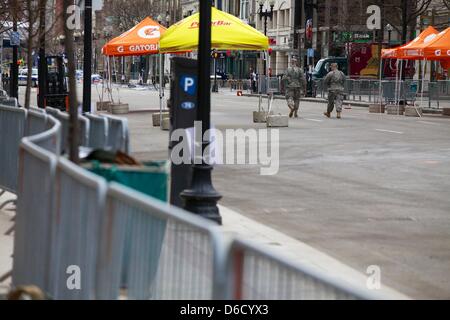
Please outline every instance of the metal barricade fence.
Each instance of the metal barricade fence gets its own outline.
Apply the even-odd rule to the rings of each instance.
[[[439,108],[440,104],[440,95],[438,83],[434,82],[429,82],[428,87],[428,106],[431,108],[433,105],[433,100],[436,104],[437,108]]]
[[[91,114],[86,114],[86,118],[89,119],[90,124],[89,133],[89,142],[88,146],[94,149],[104,149],[107,147],[108,127],[108,120],[104,117],[99,116]]]
[[[61,123],[62,127],[61,144],[61,153],[67,153],[69,149],[69,131],[70,121],[69,114],[65,112],[58,111],[55,116]],[[79,142],[81,146],[89,146],[89,121],[86,117],[79,115],[78,120],[79,118]]]
[[[51,222],[52,237],[49,273],[49,293],[56,299],[95,299],[95,292],[97,251],[100,227],[104,204],[107,185],[105,180],[77,166],[64,158],[60,158],[57,164],[54,183],[54,218]],[[68,270],[81,272],[80,283],[81,289],[73,290],[67,286]]]
[[[108,148],[112,149],[112,151],[121,151],[126,153],[130,153],[129,142],[129,135],[128,124],[127,119],[117,117],[109,115],[105,117],[108,119],[108,129],[109,127],[108,136]]]
[[[14,285],[33,284],[40,286],[54,299],[116,299],[122,295],[129,299],[362,299],[380,298],[364,289],[340,281],[308,265],[297,263],[250,242],[235,239],[228,248],[219,227],[206,220],[115,183],[108,186],[105,180],[60,157],[58,150],[62,126],[53,117],[48,116],[45,132],[23,140],[20,151],[20,176],[18,212],[15,238],[13,281]],[[4,130],[4,119],[18,123],[17,119],[26,119],[26,110],[0,107],[0,130]],[[70,290],[70,274],[79,272],[80,289]],[[128,129],[121,120],[121,137],[128,137]],[[3,116],[15,113],[22,115],[18,118]],[[10,139],[10,132],[5,130],[3,135]]]
[[[267,92],[270,93],[280,93],[281,91],[280,79],[277,77],[268,77],[268,83]]]
[[[380,297],[366,288],[353,286],[334,278],[326,272],[302,263],[295,263],[291,260],[245,240],[234,239],[230,247],[226,258],[227,266],[225,273],[227,277],[227,299],[240,300],[307,300],[336,299],[340,300],[349,299],[379,299]]]
[[[395,81],[382,81],[382,96],[385,103],[390,104],[395,103],[397,98],[396,87]]]
[[[78,115],[79,127],[79,141],[81,146],[89,147],[90,131],[90,122],[88,118],[82,115]]]
[[[450,80],[438,80],[437,83],[438,83],[439,91],[440,95],[443,97],[450,98]]]
[[[319,80],[314,80],[314,89],[317,97],[320,96],[318,97],[324,98],[324,91],[325,91],[323,79],[317,79]]]
[[[56,118],[58,113],[59,111],[60,113],[60,110],[55,108],[50,107],[46,107],[45,110],[46,113],[50,115],[51,115]]]
[[[353,89],[353,80],[349,79],[346,79],[344,86],[344,94],[348,100],[349,99],[350,99]]]
[[[29,110],[30,111],[41,113],[45,113],[45,109],[37,107],[31,107],[30,105]]]
[[[0,188],[13,193],[17,193],[18,169],[18,158],[20,141],[24,136],[25,131],[27,114],[26,110],[17,108],[0,105],[0,184]]]
[[[1,104],[4,106],[14,107],[17,108],[19,107],[18,100],[15,98],[5,98],[7,99],[2,99]]]
[[[27,123],[25,133],[26,136],[31,136],[44,132],[47,128],[47,115],[43,113],[30,110],[29,109],[27,119]]]
[[[97,299],[118,299],[120,288],[126,288],[125,294],[128,299],[211,299],[220,294],[213,289],[221,291],[222,286],[216,280],[220,279],[214,269],[217,264],[215,253],[220,252],[217,227],[210,222],[186,212],[117,184],[112,184],[108,191],[105,217],[102,226],[102,240],[99,252],[98,286]]]
[[[56,126],[58,133],[54,134],[49,137],[49,139],[35,139],[34,144],[54,154],[55,155],[61,155],[60,151],[61,129],[61,124],[57,119],[50,115],[48,115],[47,118],[46,131],[53,131]]]
[[[49,116],[49,130],[31,137],[23,139],[20,148],[20,168],[18,198],[14,238],[14,253],[12,277],[14,286],[34,284],[46,292],[49,292],[49,263],[51,243],[51,222],[54,218],[52,214],[52,203],[54,192],[54,175],[57,158],[55,151],[59,149],[59,139],[61,131],[61,124],[53,118]]]
[[[68,152],[68,147],[69,143],[68,138],[69,140],[69,115],[60,111],[59,111],[54,115],[61,123],[61,133],[60,148],[61,154],[64,154]]]

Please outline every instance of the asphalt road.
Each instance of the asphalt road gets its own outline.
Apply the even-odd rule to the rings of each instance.
[[[223,196],[221,204],[296,238],[338,259],[364,273],[369,265],[378,265],[381,269],[382,282],[414,298],[450,298],[450,118],[428,116],[421,118],[371,114],[364,108],[344,109],[343,119],[326,119],[321,114],[325,105],[305,102],[301,106],[301,119],[291,120],[289,128],[280,129],[280,172],[273,176],[261,176],[258,165],[217,165],[213,173],[214,186]],[[257,107],[257,98],[237,97],[226,92],[213,97],[212,118],[217,128],[265,128],[264,124],[252,124],[252,111]],[[151,127],[150,113],[134,113],[128,115],[131,129],[133,154],[140,159],[161,159],[167,157],[168,133]],[[129,101],[132,109],[158,108],[156,92],[121,90],[122,101]],[[282,100],[275,101],[274,111],[286,113],[287,108]]]
[[[261,176],[257,165],[236,165],[216,166],[213,175],[214,186],[223,196],[221,204],[302,241],[338,259],[363,273],[369,265],[378,265],[381,269],[381,281],[395,289],[414,298],[450,298],[450,118],[438,116],[426,116],[420,119],[401,116],[371,114],[364,108],[344,109],[343,119],[327,119],[322,116],[324,104],[302,103],[300,119],[291,120],[289,128],[280,129],[280,170],[275,176]],[[151,126],[151,114],[143,112],[127,114],[130,123],[132,152],[138,159],[162,159],[167,157],[168,133]],[[252,113],[256,108],[258,99],[234,96],[227,92],[213,95],[212,119],[217,128],[265,128],[265,124],[252,124]],[[122,102],[129,102],[131,110],[158,108],[157,92],[153,91],[135,91],[123,89],[120,94]],[[284,101],[276,100],[274,112],[288,113]]]

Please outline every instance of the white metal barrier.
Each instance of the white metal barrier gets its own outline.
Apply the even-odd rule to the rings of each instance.
[[[55,218],[52,214],[52,202],[54,195],[54,175],[59,147],[59,139],[61,127],[60,123],[53,118],[49,117],[50,129],[37,135],[23,139],[20,148],[20,169],[17,211],[15,223],[13,271],[13,285],[28,284],[36,285],[49,293],[49,262],[52,239],[51,221]]]
[[[89,135],[89,142],[88,147],[95,149],[104,149],[107,145],[108,134],[109,130],[108,125],[108,121],[106,117],[90,114],[86,114],[86,118],[88,119],[90,124]]]
[[[326,300],[369,299],[382,299],[383,297],[363,287],[358,288],[335,278],[325,272],[302,263],[292,261],[272,251],[242,239],[234,239],[227,253],[225,274],[227,278],[226,298],[234,300],[272,300],[276,299],[285,300]]]
[[[70,118],[68,113],[59,111],[54,113],[56,118],[61,122],[62,126],[61,149],[61,153],[67,153],[69,149],[69,142],[68,137],[69,139]],[[86,117],[79,115],[78,119],[79,125],[79,142],[81,146],[89,146],[89,125],[90,127],[89,121]]]
[[[39,286],[55,299],[117,299],[121,294],[130,299],[359,299],[372,299],[381,297],[369,293],[366,288],[347,284],[310,266],[297,263],[266,250],[253,243],[236,239],[229,246],[218,226],[191,214],[117,184],[108,185],[104,179],[89,172],[59,156],[61,123],[48,115],[45,131],[34,136],[23,139],[20,149],[20,170],[14,256],[13,285],[35,284]],[[14,119],[15,123],[25,120],[26,112],[11,108],[0,107],[0,121]],[[68,287],[69,274],[80,271],[81,289]],[[3,169],[15,165],[7,161],[1,163]],[[4,130],[9,139],[10,131]]]
[[[44,113],[38,112],[31,110],[28,111],[27,119],[27,123],[25,133],[26,136],[32,136],[43,132],[46,131],[47,127],[47,115]]]
[[[57,164],[54,183],[54,205],[53,210],[54,218],[51,222],[52,234],[51,254],[49,271],[50,277],[50,294],[56,299],[95,299],[95,294],[97,249],[105,196],[107,185],[105,180],[77,166],[64,158],[60,158]],[[82,275],[81,280],[81,289],[73,290],[67,286],[67,273],[70,268],[78,268]]]
[[[108,147],[114,151],[121,151],[126,153],[130,153],[129,140],[129,134],[128,123],[126,119],[107,115],[108,123],[108,129],[109,127],[108,136]]]
[[[18,153],[20,141],[24,137],[25,131],[27,112],[22,109],[0,105],[0,188],[13,193],[17,193],[18,161]]]
[[[214,289],[218,287],[214,282],[215,250],[220,244],[214,233],[219,233],[216,226],[210,222],[124,187],[117,184],[112,184],[108,191],[101,243],[99,261],[97,297],[101,299],[118,299],[120,288],[126,288],[126,296],[130,299],[213,299]]]

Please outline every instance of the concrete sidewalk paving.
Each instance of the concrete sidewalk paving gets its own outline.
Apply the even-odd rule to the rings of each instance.
[[[314,268],[325,273],[333,278],[338,279],[352,285],[362,288],[366,288],[366,283],[369,275],[365,275],[322,252],[302,242],[252,219],[246,217],[234,211],[223,206],[219,206],[220,211],[223,221],[223,229],[226,234],[239,236],[240,238],[253,241],[272,251],[276,252],[295,262]],[[409,297],[381,283],[381,288],[376,293],[388,300],[392,299],[397,300],[410,299]]]
[[[8,205],[0,211],[0,278],[12,269],[12,258],[11,256],[13,252],[13,232],[9,236],[4,234],[13,226],[14,222],[10,220],[14,217],[15,212],[7,209],[14,207],[12,205]],[[6,293],[10,289],[11,277],[0,283],[0,297]],[[8,193],[4,193],[0,198],[0,205],[7,201],[15,198],[14,194]]]

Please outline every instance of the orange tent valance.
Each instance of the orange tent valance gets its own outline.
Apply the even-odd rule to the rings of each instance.
[[[405,45],[396,48],[386,49],[382,49],[382,58],[401,59],[419,59],[420,50],[422,49],[435,38],[436,38],[439,32],[433,27],[431,25],[422,32],[413,40]]]
[[[165,28],[150,18],[148,17],[131,29],[108,42],[102,49],[102,53],[107,56],[134,56],[155,54],[159,53],[159,43],[161,35],[167,30]]]

